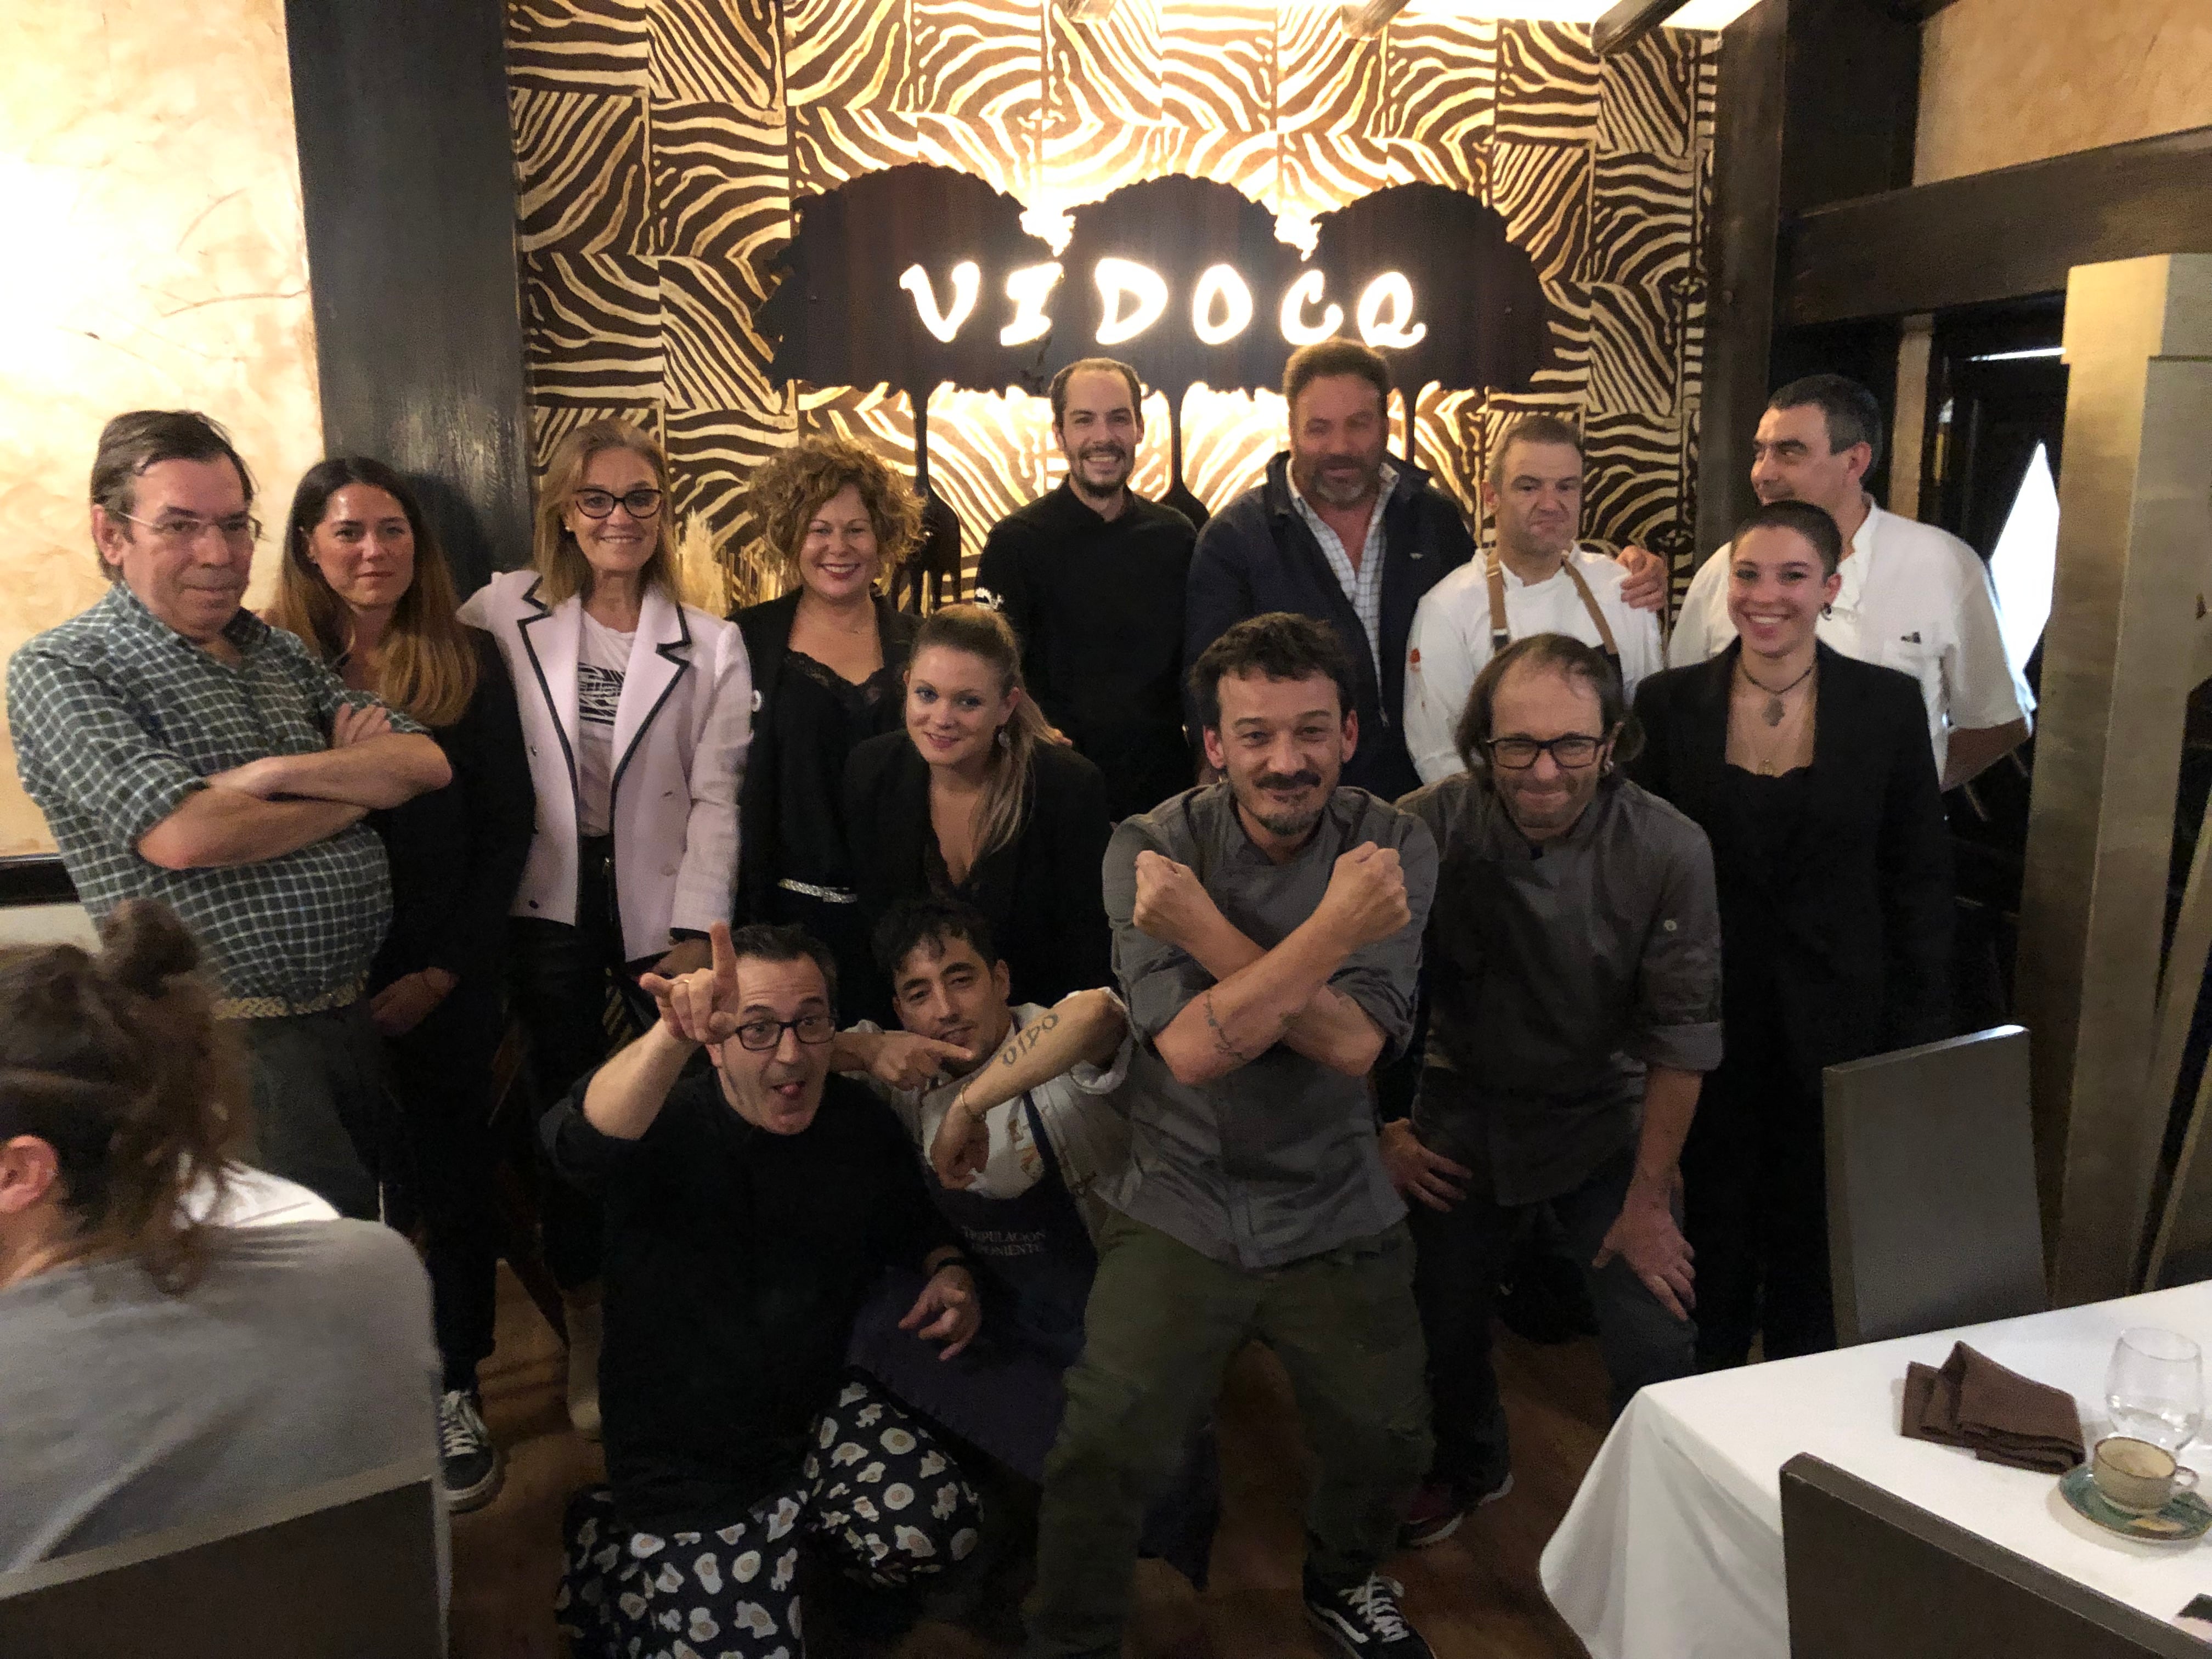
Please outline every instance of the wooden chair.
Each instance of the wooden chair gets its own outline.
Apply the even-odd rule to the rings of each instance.
[[[319,1486],[234,1514],[64,1557],[0,1578],[0,1653],[27,1659],[109,1659],[124,1655],[160,1655],[168,1659],[434,1659],[444,1653],[442,1576],[434,1474],[424,1458]]]
[[[2205,1644],[2164,1620],[2115,1601],[1808,1455],[1785,1462],[1780,1474],[1790,1659],[2204,1659]]]
[[[2047,1304],[2028,1086],[2028,1037],[2023,1027],[2011,1025],[1827,1068],[1824,1075],[1828,1220],[1836,1323],[1839,1342],[1845,1346],[2043,1311]]]

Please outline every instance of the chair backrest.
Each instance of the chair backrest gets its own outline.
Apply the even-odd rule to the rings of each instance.
[[[432,1659],[444,1652],[434,1480],[422,1459],[307,1489],[239,1513],[76,1553],[0,1577],[0,1653],[30,1659],[107,1659],[115,1655],[159,1654],[169,1659]]]
[[[1790,1659],[2203,1659],[2206,1646],[2185,1632],[2004,1548],[1812,1456],[1800,1455],[1783,1466],[1780,1477]]]
[[[1826,1068],[1824,1078],[1828,1222],[1837,1332],[1845,1346],[2043,1311],[2047,1303],[2030,1104],[2027,1033],[2009,1025]]]

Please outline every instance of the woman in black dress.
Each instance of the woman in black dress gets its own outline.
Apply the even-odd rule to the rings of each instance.
[[[782,554],[797,590],[734,613],[750,657],[756,700],[753,744],[740,798],[740,851],[735,915],[738,922],[798,923],[829,945],[839,963],[848,1007],[872,977],[868,924],[862,917],[846,830],[842,782],[848,754],[858,743],[900,727],[904,669],[919,619],[895,610],[880,592],[917,539],[921,508],[910,487],[868,449],[842,440],[813,437],[781,450],[756,475],[750,496],[769,542]]]
[[[846,817],[864,912],[871,926],[902,898],[926,892],[971,905],[988,919],[1019,1000],[1049,1005],[1076,990],[1110,985],[1110,933],[1103,907],[1101,866],[1112,825],[1103,773],[1051,729],[1024,687],[1013,629],[996,611],[971,604],[942,607],[921,623],[906,674],[903,730],[872,738],[854,749],[845,775]],[[878,978],[854,1012],[888,1020],[888,994]]]
[[[368,819],[384,842],[392,875],[393,919],[369,977],[371,1017],[384,1038],[410,1149],[414,1190],[425,1225],[435,1330],[445,1372],[441,1413],[441,1477],[450,1508],[466,1510],[489,1501],[500,1484],[500,1463],[477,1406],[477,1366],[494,1349],[496,1241],[491,1211],[495,1158],[489,1126],[492,1060],[502,1034],[505,921],[532,838],[533,797],[513,689],[494,641],[456,619],[453,583],[410,486],[376,459],[344,457],[322,461],[302,478],[291,505],[271,622],[295,634],[352,688],[373,692],[428,726],[452,763],[452,783]]]
[[[1824,1066],[1948,1036],[1953,896],[1949,840],[1918,685],[1905,674],[1843,656],[1816,641],[1819,615],[1838,590],[1842,544],[1833,520],[1818,507],[1788,500],[1762,507],[1735,534],[1728,605],[1739,639],[1717,657],[1644,680],[1635,701],[1647,742],[1632,775],[1700,823],[1712,843],[1723,927],[1725,1058],[1707,1080],[1683,1158],[1687,1237],[1696,1255],[1699,1362],[1709,1367],[1743,1363],[1755,1334],[1771,1359],[1834,1346],[1828,1255],[1821,1072]]]

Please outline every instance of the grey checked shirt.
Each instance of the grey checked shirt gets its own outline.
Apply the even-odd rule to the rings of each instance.
[[[1376,498],[1370,512],[1361,558],[1356,570],[1340,538],[1308,501],[1286,469],[1285,478],[1292,503],[1314,536],[1359,620],[1370,647],[1370,659],[1379,675],[1382,664],[1381,603],[1385,549],[1384,510],[1398,478],[1397,470],[1386,460],[1382,465]]]
[[[223,631],[244,660],[228,666],[159,622],[119,580],[88,611],[28,641],[10,660],[7,683],[9,723],[23,787],[44,814],[82,902],[96,920],[131,896],[157,899],[173,908],[206,948],[226,996],[306,1002],[335,994],[364,978],[390,919],[390,879],[380,842],[365,822],[279,858],[231,867],[167,871],[137,852],[139,840],[218,772],[268,756],[324,750],[339,705],[371,706],[376,699],[348,690],[292,636],[241,611]],[[417,733],[424,728],[394,711],[393,730]]]
[[[1255,1271],[1278,1267],[1389,1229],[1406,1213],[1382,1164],[1368,1085],[1279,1045],[1214,1083],[1198,1088],[1178,1083],[1154,1047],[1158,1034],[1214,980],[1189,956],[1142,933],[1133,924],[1136,854],[1148,848],[1192,868],[1226,919],[1261,948],[1271,950],[1316,910],[1340,854],[1368,842],[1398,850],[1413,920],[1397,933],[1346,958],[1329,981],[1373,1018],[1386,1039],[1386,1054],[1402,1051],[1413,1028],[1422,930],[1435,884],[1436,854],[1431,835],[1419,821],[1359,789],[1337,789],[1310,842],[1287,865],[1273,864],[1248,836],[1225,782],[1188,792],[1117,826],[1103,862],[1104,897],[1114,931],[1114,965],[1139,1041],[1120,1099],[1129,1113],[1133,1149],[1126,1174],[1100,1193],[1114,1207],[1213,1258]]]
[[[1499,1203],[1527,1204],[1575,1189],[1610,1158],[1636,1144],[1646,1064],[1706,1073],[1722,1056],[1721,940],[1711,849],[1702,829],[1674,808],[1617,774],[1607,781],[1571,830],[1536,849],[1521,835],[1487,781],[1462,773],[1408,796],[1401,805],[1430,827],[1441,850],[1437,889],[1427,938],[1429,1043],[1415,1124],[1425,1146],[1478,1170],[1489,1169]]]

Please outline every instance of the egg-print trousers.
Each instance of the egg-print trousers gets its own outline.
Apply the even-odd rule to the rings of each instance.
[[[568,1508],[563,1580],[556,1601],[556,1616],[576,1655],[595,1659],[802,1659],[805,1650],[797,1571],[802,1541],[859,1583],[891,1589],[940,1571],[972,1553],[978,1538],[979,1502],[956,1463],[921,1423],[878,1387],[854,1373],[815,1425],[812,1443],[795,1483],[727,1524],[657,1535],[621,1526],[610,1491],[602,1486],[579,1493]]]

